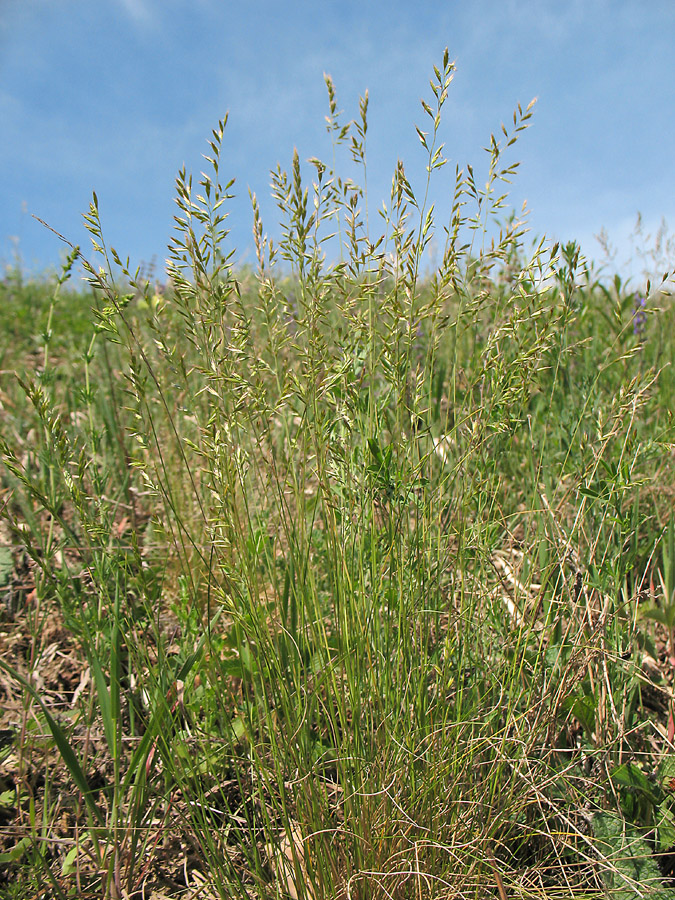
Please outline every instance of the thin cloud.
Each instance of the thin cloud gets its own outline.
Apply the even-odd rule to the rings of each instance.
[[[119,4],[136,25],[145,26],[152,25],[155,20],[155,15],[148,0],[118,0]]]

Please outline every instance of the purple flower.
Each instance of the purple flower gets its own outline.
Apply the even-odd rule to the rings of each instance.
[[[635,297],[633,316],[633,328],[634,334],[639,340],[643,340],[644,333],[646,328],[647,315],[645,310],[646,304],[646,296],[637,294]]]

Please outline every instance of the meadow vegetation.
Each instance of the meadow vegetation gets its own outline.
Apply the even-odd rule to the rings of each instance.
[[[315,160],[271,173],[283,234],[277,245],[267,238],[252,195],[257,267],[237,268],[227,238],[227,200],[233,186],[219,172],[225,121],[214,130],[199,187],[184,170],[178,174],[176,228],[162,285],[136,270],[105,242],[95,195],[87,216],[94,257],[72,248],[59,278],[28,279],[12,268],[0,284],[0,451],[3,459],[0,551],[0,897],[396,899],[670,897],[675,841],[675,593],[673,301],[663,285],[595,277],[576,246],[527,245],[525,224],[506,205],[512,147],[533,114],[520,108],[488,145],[483,178],[471,166],[457,171],[445,221],[415,191],[399,163],[386,208],[366,211],[367,94],[354,121],[345,121],[327,77],[332,165]],[[423,176],[437,178],[445,162],[438,131],[454,68],[446,55],[434,72],[419,134]],[[433,270],[426,263],[432,238],[439,249]],[[73,287],[77,270],[85,271],[87,289]]]

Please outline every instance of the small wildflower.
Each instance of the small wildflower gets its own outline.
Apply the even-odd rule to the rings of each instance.
[[[646,327],[647,315],[645,310],[646,304],[646,297],[643,295],[636,295],[635,300],[633,316],[633,328],[634,334],[640,341],[643,340],[644,334]]]

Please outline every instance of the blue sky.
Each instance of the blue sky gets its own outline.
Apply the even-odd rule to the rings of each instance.
[[[313,155],[331,161],[332,151],[324,120],[328,107],[323,72],[331,73],[346,120],[358,116],[358,97],[369,89],[368,180],[370,210],[387,200],[397,157],[402,158],[413,184],[420,184],[426,162],[413,125],[425,126],[419,98],[430,99],[429,79],[446,46],[458,66],[441,128],[449,162],[432,188],[439,225],[449,217],[449,189],[455,163],[484,172],[489,135],[510,119],[515,105],[538,98],[531,127],[524,133],[508,159],[522,161],[510,193],[516,210],[527,199],[532,234],[563,240],[578,239],[587,255],[600,260],[601,250],[593,235],[606,228],[623,266],[630,252],[629,235],[640,212],[646,233],[654,234],[662,220],[675,228],[675,3],[670,0],[453,0],[433,3],[388,0],[271,2],[264,0],[0,0],[0,261],[7,265],[17,252],[30,271],[59,265],[65,246],[30,216],[36,214],[85,250],[90,245],[81,218],[96,190],[106,241],[135,264],[154,262],[161,274],[173,225],[175,173],[184,165],[198,176],[212,127],[229,110],[221,167],[222,178],[236,178],[229,222],[238,260],[253,262],[249,188],[258,195],[266,232],[279,235],[278,219],[269,188],[271,168],[290,168],[294,146],[303,160]]]

